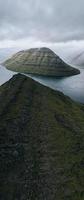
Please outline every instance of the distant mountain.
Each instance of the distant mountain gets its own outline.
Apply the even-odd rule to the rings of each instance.
[[[17,53],[17,48],[0,48],[0,63],[5,61],[9,56],[12,56],[16,51]]]
[[[51,50],[47,48],[43,47],[45,48],[39,48],[31,49],[23,51],[21,51],[12,56],[10,59],[6,60],[3,64],[4,65],[9,69],[13,71],[18,72],[34,74],[40,75],[55,76],[67,76],[79,74],[80,72],[79,70],[72,67],[67,64],[61,59]]]
[[[73,58],[71,62],[76,65],[80,66],[84,66],[84,51],[77,53]]]
[[[0,87],[0,200],[10,200],[14,199],[21,200],[57,200],[64,200],[69,199],[73,200],[80,199],[80,200],[84,199],[84,131],[84,105],[75,103],[69,98],[65,96],[60,92],[52,90],[39,84],[31,79],[19,74],[16,75],[4,85]]]

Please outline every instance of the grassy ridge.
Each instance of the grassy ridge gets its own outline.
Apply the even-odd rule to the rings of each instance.
[[[84,145],[84,105],[81,105],[74,102],[69,98],[60,93],[43,86],[24,76],[20,75],[15,75],[9,82],[0,87],[0,156],[1,154],[0,163],[0,199],[5,199],[10,200],[14,199],[27,200],[27,199],[34,200],[63,200],[67,199],[74,200],[84,200],[84,169],[83,171],[84,163],[84,153],[83,149]]]
[[[5,65],[7,69],[17,72],[26,73],[41,75],[48,76],[69,76],[79,74],[80,72],[79,70],[72,67],[67,64],[58,56],[51,50],[47,48],[39,48],[41,49],[36,48],[35,49],[31,49],[23,51],[21,51],[15,54],[9,59],[4,62],[3,65]]]

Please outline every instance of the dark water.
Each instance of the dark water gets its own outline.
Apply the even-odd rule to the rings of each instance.
[[[6,69],[6,68],[0,65],[0,85],[4,84],[6,82],[11,78],[12,78],[12,77],[15,73]]]
[[[47,86],[55,90],[59,90],[63,92],[64,94],[69,96],[70,97],[74,100],[79,102],[84,103],[84,67],[78,67],[76,68],[80,69],[81,73],[79,75],[68,77],[62,78],[58,78],[44,77],[40,77],[42,76],[38,77],[32,76],[34,80],[35,80],[41,83],[42,84]]]
[[[82,103],[84,103],[84,69],[83,67],[79,67],[79,68],[81,72],[81,74],[74,76],[63,78],[54,78],[50,77],[34,76],[29,76],[31,77],[35,80],[41,83],[42,84],[47,86],[55,90],[59,90],[63,92],[66,96],[67,95],[72,98],[72,99]],[[10,79],[15,73],[8,70],[4,67],[0,65],[0,85],[1,85]]]

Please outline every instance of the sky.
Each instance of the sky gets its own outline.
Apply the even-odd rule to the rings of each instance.
[[[22,47],[26,48],[44,46],[50,47],[54,49],[69,47],[71,48],[69,49],[77,48],[81,48],[81,44],[84,48],[84,0],[0,0],[0,48],[15,47]]]

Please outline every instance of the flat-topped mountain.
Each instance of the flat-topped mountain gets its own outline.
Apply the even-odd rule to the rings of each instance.
[[[84,131],[84,105],[81,105],[74,102],[69,98],[65,96],[60,92],[54,91],[37,83],[31,79],[19,74],[16,75],[4,85],[0,87],[0,200],[28,200],[57,200],[64,200],[68,199],[75,200],[80,200],[84,199]]]
[[[52,76],[69,76],[79,74],[80,72],[79,70],[72,67],[67,64],[61,59],[51,50],[47,48],[43,47],[45,48],[39,48],[31,49],[23,51],[21,51],[12,56],[12,57],[4,62],[3,65],[5,65],[7,69],[17,72],[26,73],[41,75]]]

